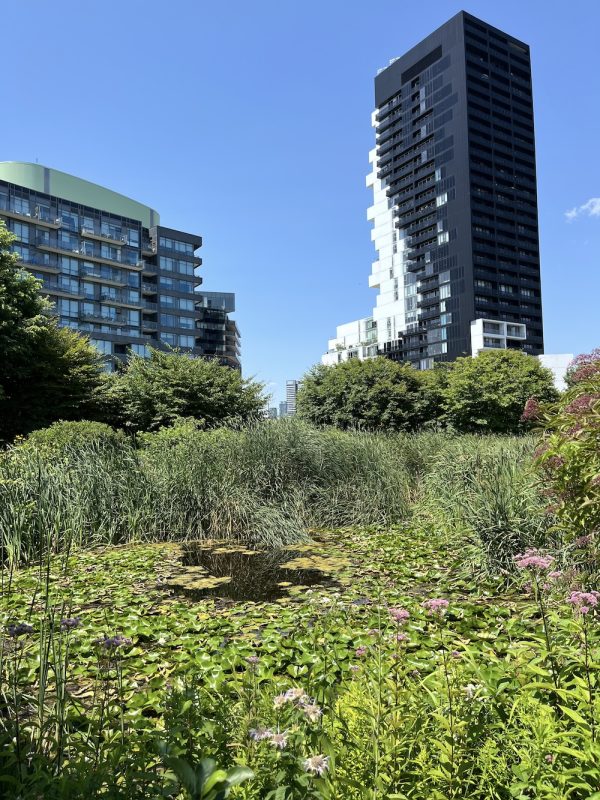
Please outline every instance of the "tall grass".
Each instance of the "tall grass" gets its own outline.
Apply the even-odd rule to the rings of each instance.
[[[530,440],[495,437],[456,436],[433,432],[389,435],[316,429],[295,419],[240,428],[199,431],[187,425],[130,440],[98,441],[46,450],[26,443],[0,454],[0,527],[4,560],[28,563],[39,560],[42,553],[67,551],[73,546],[202,537],[242,539],[277,547],[301,539],[308,528],[397,524],[416,517],[442,529],[467,531],[480,541],[491,563],[504,568],[516,550],[540,538],[548,526],[528,465],[532,447]]]

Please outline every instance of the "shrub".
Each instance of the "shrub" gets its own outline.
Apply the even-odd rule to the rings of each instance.
[[[520,419],[527,399],[534,397],[540,402],[552,402],[558,398],[551,371],[543,367],[538,359],[520,351],[508,350],[483,351],[476,358],[466,357],[457,359],[448,374],[448,384],[444,392],[445,420],[457,430],[467,432],[520,433],[530,426]]]
[[[557,403],[541,409],[540,414],[545,430],[544,441],[538,453],[538,463],[553,512],[557,515],[568,540],[584,536],[592,536],[600,530],[600,451],[598,444],[600,437],[600,358],[597,350],[588,356],[581,356],[574,361],[575,366],[570,373],[570,386]]]
[[[59,421],[46,428],[36,430],[29,435],[22,446],[37,451],[41,454],[47,455],[64,453],[65,450],[72,449],[76,450],[87,445],[96,445],[100,447],[122,445],[125,441],[125,436],[122,432],[116,431],[104,423],[89,421]]]
[[[420,405],[421,385],[417,371],[408,364],[399,364],[384,357],[366,360],[352,359],[333,366],[316,365],[304,378],[298,396],[298,413],[300,417],[318,425],[332,425],[344,429],[354,428],[367,430],[406,431],[415,429],[422,420]]]

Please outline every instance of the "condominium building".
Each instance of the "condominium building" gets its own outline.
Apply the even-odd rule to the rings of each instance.
[[[154,209],[103,187],[41,165],[18,162],[0,162],[0,217],[17,238],[12,248],[19,256],[19,263],[42,281],[41,292],[49,297],[54,304],[59,324],[84,332],[105,356],[109,369],[132,352],[145,356],[149,345],[160,349],[175,348],[193,355],[217,358],[224,364],[239,369],[239,334],[236,324],[229,316],[235,309],[234,294],[201,291],[202,278],[196,273],[203,261],[196,253],[202,245],[202,236],[161,226],[159,215]]]
[[[286,380],[286,416],[294,416],[296,413],[297,396],[298,390],[301,384],[296,380]]]
[[[336,363],[350,357],[370,357],[375,328],[378,353],[425,368],[488,348],[513,347],[535,355],[543,352],[543,340],[534,129],[530,57],[528,45],[462,11],[404,55],[391,61],[375,78],[375,110],[372,118],[377,144],[370,154],[372,170],[366,181],[374,195],[368,218],[373,222],[372,237],[377,253],[368,284],[379,291],[372,317],[339,328],[322,362]],[[346,333],[353,326],[370,327],[371,340],[345,343]]]

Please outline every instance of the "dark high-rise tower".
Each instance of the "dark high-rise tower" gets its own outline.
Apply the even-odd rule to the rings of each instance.
[[[421,368],[493,347],[516,347],[535,355],[543,352],[543,344],[533,109],[529,46],[462,11],[404,55],[394,60],[375,77],[375,112],[376,146],[371,155],[373,170],[368,179],[374,195],[369,217],[373,222],[372,236],[378,256],[368,284],[380,290],[373,316],[377,331],[377,351],[399,360],[409,360]],[[323,362],[331,364],[351,356],[370,357],[374,348],[365,346],[358,322],[340,328]]]

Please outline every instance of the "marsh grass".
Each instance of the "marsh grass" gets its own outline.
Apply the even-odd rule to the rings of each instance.
[[[46,449],[26,443],[0,454],[0,529],[3,562],[28,564],[41,561],[45,553],[70,552],[73,547],[209,537],[239,539],[274,548],[301,540],[309,528],[398,524],[413,519],[437,529],[468,536],[493,570],[509,569],[512,556],[526,546],[540,544],[551,526],[530,465],[533,442],[526,438],[461,436],[440,432],[390,435],[318,429],[295,419],[203,432],[188,424],[132,439],[88,441]]]

